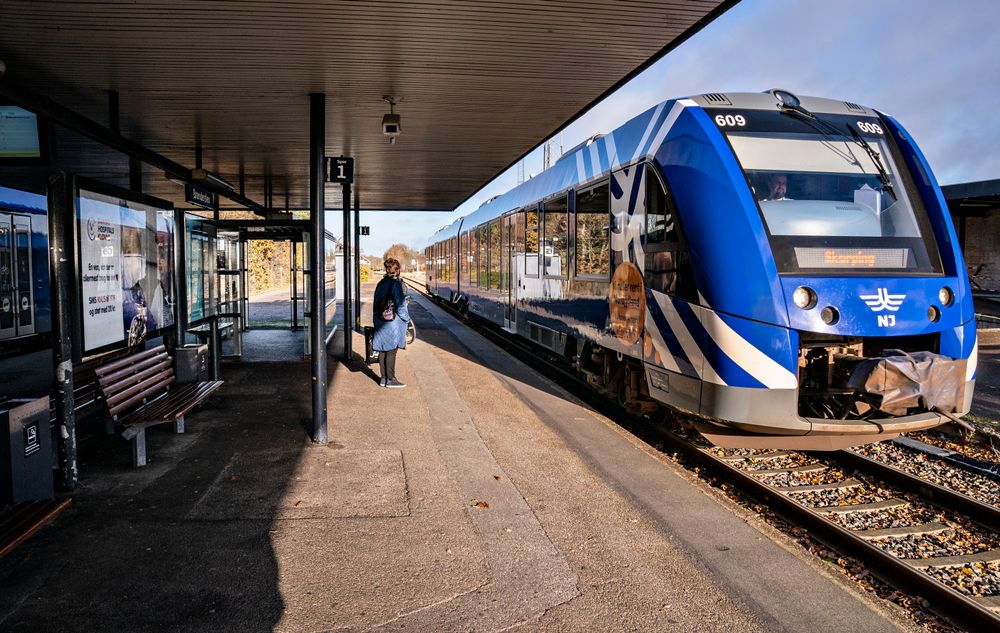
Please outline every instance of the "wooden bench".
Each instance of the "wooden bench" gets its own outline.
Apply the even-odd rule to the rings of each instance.
[[[133,354],[97,367],[95,371],[101,397],[116,428],[121,430],[121,435],[132,442],[133,466],[146,465],[145,429],[163,423],[173,423],[175,432],[184,433],[184,416],[222,385],[223,381],[208,381],[176,385],[172,360],[162,344],[151,349]]]

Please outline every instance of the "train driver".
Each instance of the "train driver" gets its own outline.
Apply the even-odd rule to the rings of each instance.
[[[776,173],[771,175],[767,182],[768,186],[768,193],[763,199],[767,201],[784,200],[790,200],[786,197],[787,189],[787,175],[782,173]]]

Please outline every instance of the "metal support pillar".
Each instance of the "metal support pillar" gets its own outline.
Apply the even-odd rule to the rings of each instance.
[[[108,127],[113,134],[121,136],[120,121],[120,97],[118,92],[114,90],[108,91],[109,121]],[[141,160],[131,155],[128,157],[130,189],[137,192],[141,193],[143,185],[142,180]]]
[[[220,365],[221,345],[219,333],[219,323],[220,317],[214,316],[209,319],[209,353],[210,359],[209,374],[210,380],[215,381],[219,380],[220,372]]]
[[[353,323],[352,329],[359,330],[361,304],[360,289],[360,259],[361,255],[360,242],[360,213],[359,192],[356,186],[354,192],[353,204],[354,208],[354,249],[356,254],[355,261],[354,277],[355,285]]]
[[[312,415],[313,441],[323,445],[328,444],[327,401],[327,362],[325,330],[325,268],[324,264],[325,226],[325,94],[311,93],[310,98],[310,221],[312,238],[310,242],[309,260],[313,281],[309,308],[312,321],[309,333],[310,338],[312,385]]]
[[[352,257],[353,249],[351,237],[351,186],[350,182],[343,182],[343,219],[344,297],[344,361],[350,361],[352,357],[352,340],[353,328],[351,321],[353,297],[352,290],[352,282],[353,274]]]
[[[68,179],[65,173],[59,172],[50,175],[47,192],[49,247],[49,264],[53,281],[50,285],[51,301],[52,353],[55,376],[58,455],[62,487],[67,490],[74,490],[78,482],[77,447],[75,429],[74,396],[71,293],[76,287],[70,238],[71,232],[72,210]]]

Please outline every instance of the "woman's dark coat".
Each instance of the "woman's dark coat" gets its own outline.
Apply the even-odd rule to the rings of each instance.
[[[391,351],[398,348],[403,349],[406,345],[406,330],[410,317],[405,300],[405,295],[402,282],[396,277],[386,275],[378,284],[374,292],[373,315],[374,328],[373,343],[373,350],[381,352]],[[382,312],[383,300],[387,295],[391,297],[396,306],[396,318],[390,321],[382,321]]]

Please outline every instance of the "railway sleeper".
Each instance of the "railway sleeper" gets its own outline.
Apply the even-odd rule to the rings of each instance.
[[[720,460],[727,462],[739,462],[744,460],[757,461],[773,460],[792,456],[794,454],[789,451],[772,451],[770,452],[752,455],[737,455],[713,456]]]
[[[784,468],[753,470],[752,474],[756,476],[761,475],[773,475],[787,473],[817,473],[826,471],[830,468],[823,464],[816,463]]]
[[[938,522],[929,522],[921,524],[889,528],[873,529],[854,531],[858,536],[867,540],[875,540],[885,538],[938,534],[954,529],[946,524]]]
[[[821,491],[822,490],[835,490],[842,489],[844,490],[859,487],[863,485],[858,479],[850,478],[842,481],[824,484],[793,486],[773,486],[774,490],[785,494],[792,493]]]
[[[866,512],[875,512],[908,506],[909,502],[896,498],[893,498],[871,503],[826,507],[822,508],[823,512],[838,514],[863,513]]]
[[[1000,550],[989,550],[973,554],[956,556],[916,559],[905,559],[906,564],[919,569],[934,567],[958,567],[976,563],[1000,562]]]

